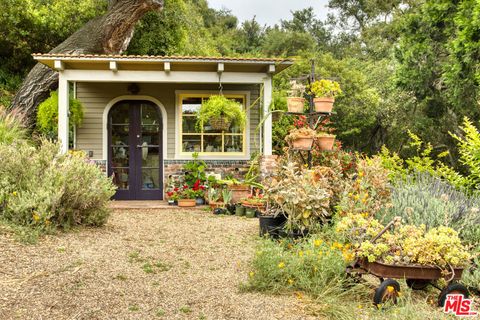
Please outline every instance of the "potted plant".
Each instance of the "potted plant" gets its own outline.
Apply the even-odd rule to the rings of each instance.
[[[295,128],[291,130],[285,139],[289,144],[291,148],[299,150],[311,150],[312,146],[316,133],[313,129],[306,127],[300,128]]]
[[[196,206],[195,193],[193,190],[188,188],[188,186],[184,186],[183,190],[182,190],[177,193],[178,195],[178,206],[181,207],[194,207]]]
[[[169,205],[176,205],[178,200],[178,195],[176,191],[169,191],[166,193],[167,197],[167,201]]]
[[[205,186],[201,185],[200,184],[200,180],[198,179],[194,184],[192,188],[194,196],[195,196],[197,206],[198,205],[204,205],[205,203]]]
[[[318,133],[316,138],[316,142],[320,150],[325,151],[329,151],[333,150],[335,140],[336,136],[327,132],[321,132],[319,133]]]
[[[273,207],[269,207],[266,211],[261,212],[259,219],[260,232],[259,233],[261,237],[268,235],[273,238],[277,238],[281,236],[284,232],[283,231],[286,221],[286,217],[280,208]]]
[[[240,200],[250,194],[250,186],[246,183],[232,177],[230,177],[223,180],[220,180],[219,183],[226,185],[228,189],[232,192],[232,201],[235,203],[239,202]]]
[[[244,128],[246,121],[246,114],[241,104],[233,100],[228,99],[222,95],[212,95],[203,103],[197,113],[197,127],[200,131],[205,123],[209,123],[214,130],[227,131],[234,121],[239,128]]]
[[[246,211],[246,209],[241,203],[237,203],[235,206],[235,215],[240,216],[244,216]]]
[[[308,231],[308,227],[317,222],[325,223],[331,217],[330,204],[330,199],[331,195],[326,188],[324,179],[318,180],[312,170],[305,170],[301,167],[297,167],[295,164],[290,162],[285,165],[277,173],[276,177],[272,179],[266,187],[265,197],[267,202],[287,217],[285,227],[289,234],[293,236],[297,234],[303,235]]]
[[[304,111],[305,103],[305,98],[304,100],[303,96],[305,92],[305,86],[302,84],[295,81],[290,82],[291,86],[291,90],[287,93],[289,93],[289,97],[287,97],[287,104],[288,112],[301,113],[305,112]]]
[[[212,187],[211,186],[208,190],[207,195],[208,202],[211,209],[213,210],[217,208],[223,207],[223,202],[221,202],[219,201],[220,197],[220,191]]]
[[[311,93],[315,96],[314,100],[315,110],[317,112],[322,112],[331,113],[335,99],[336,96],[342,93],[339,83],[335,81],[324,79],[315,81],[311,84],[310,89]]]
[[[225,188],[225,189],[222,190],[222,196],[224,208],[226,207],[228,210],[228,212],[232,211],[230,210],[231,208],[230,207],[232,199],[232,191],[229,190]]]

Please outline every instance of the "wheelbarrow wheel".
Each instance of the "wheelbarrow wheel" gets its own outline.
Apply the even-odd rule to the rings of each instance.
[[[430,283],[430,281],[429,280],[415,279],[406,279],[406,282],[407,286],[413,290],[422,290],[426,288]]]
[[[445,304],[446,298],[447,300],[447,295],[452,294],[460,294],[464,296],[464,298],[469,298],[469,292],[467,288],[463,285],[459,283],[452,283],[446,286],[441,292],[438,299],[438,306],[443,308]]]
[[[400,287],[399,283],[395,280],[391,279],[385,279],[381,284],[375,291],[373,301],[375,306],[379,307],[384,304],[388,302],[392,302],[393,304],[397,304],[397,299],[399,296],[400,291]]]

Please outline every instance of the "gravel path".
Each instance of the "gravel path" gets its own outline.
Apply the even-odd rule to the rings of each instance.
[[[253,257],[258,225],[258,220],[226,216],[216,216],[200,211],[162,210],[131,210],[114,212],[106,227],[99,229],[81,229],[68,233],[45,237],[36,245],[23,245],[13,240],[6,234],[0,234],[0,319],[256,319],[306,319],[299,301],[293,296],[270,296],[262,294],[240,292],[239,285],[245,280],[248,273],[248,261]]]

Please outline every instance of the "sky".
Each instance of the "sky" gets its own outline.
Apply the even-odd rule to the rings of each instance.
[[[326,18],[328,9],[326,6],[328,4],[328,0],[208,0],[209,6],[218,9],[230,9],[234,15],[238,17],[240,21],[248,20],[256,16],[256,20],[261,24],[273,25],[283,19],[287,19],[291,18],[291,11],[302,9],[309,7],[313,7],[317,17],[323,20]]]

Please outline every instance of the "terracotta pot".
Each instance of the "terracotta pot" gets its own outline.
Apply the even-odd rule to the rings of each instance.
[[[335,140],[335,136],[331,135],[333,136],[321,136],[317,137],[317,143],[320,149],[326,151],[331,151],[333,148]]]
[[[288,96],[287,101],[288,112],[303,113],[304,111],[305,99],[300,97],[289,97]]]
[[[291,146],[293,149],[302,150],[311,150],[314,139],[313,137],[300,137],[295,140],[292,140],[291,142]]]
[[[246,185],[232,185],[228,186],[228,188],[231,192],[232,190],[232,203],[237,203],[243,198],[245,198],[250,195],[251,191],[250,190],[250,186]]]
[[[224,203],[222,202],[209,202],[209,205],[212,210],[218,208],[224,207]]]
[[[194,199],[179,199],[178,202],[178,206],[181,207],[195,207],[196,205],[196,200]]]
[[[321,97],[317,98],[314,98],[315,111],[318,112],[322,112],[329,113],[332,111],[334,102],[336,100],[332,97]]]

